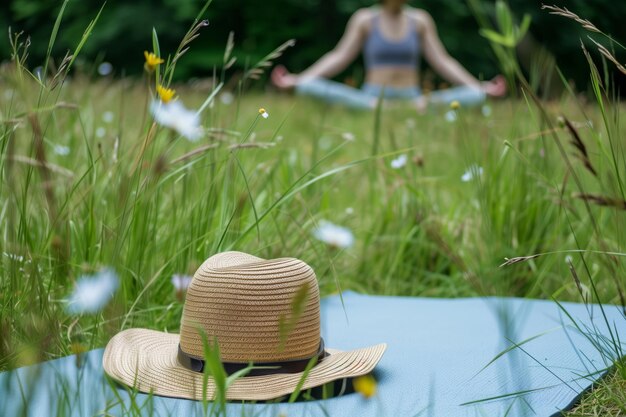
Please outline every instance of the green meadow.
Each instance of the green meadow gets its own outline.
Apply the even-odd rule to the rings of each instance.
[[[438,297],[507,296],[618,304],[624,302],[625,129],[621,120],[624,108],[602,70],[610,61],[590,66],[591,90],[581,93],[566,90],[558,99],[538,100],[529,89],[477,108],[430,108],[424,115],[402,105],[382,104],[375,112],[360,112],[270,90],[252,79],[230,80],[219,77],[171,84],[178,98],[189,110],[204,107],[200,115],[204,133],[195,143],[155,122],[150,111],[158,72],[130,79],[67,71],[60,60],[40,77],[26,69],[17,40],[14,59],[0,67],[0,371],[103,347],[122,328],[141,327],[172,331],[178,329],[184,294],[176,291],[170,279],[176,274],[191,275],[208,256],[224,250],[239,250],[265,258],[298,257],[315,269],[323,296],[347,290],[371,294]],[[74,316],[66,303],[78,278],[111,267],[120,277],[120,289],[100,313]],[[626,414],[625,368],[619,363],[615,372],[584,400],[570,416],[601,416]],[[318,241],[313,232],[326,221],[346,228],[354,235],[354,244],[344,248]],[[142,68],[146,46],[128,59]],[[270,117],[261,117],[258,109],[264,108]],[[589,65],[581,51],[581,65]]]

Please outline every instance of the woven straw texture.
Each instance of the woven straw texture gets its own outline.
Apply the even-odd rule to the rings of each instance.
[[[145,329],[130,329],[121,332],[110,340],[104,352],[103,365],[105,372],[114,379],[139,390],[165,396],[194,399],[214,399],[216,385],[208,378],[205,397],[203,393],[204,375],[185,368],[178,362],[178,345],[186,353],[200,358],[204,356],[203,344],[199,329],[206,333],[209,341],[217,340],[223,362],[275,362],[308,358],[317,354],[320,341],[320,310],[319,289],[314,271],[305,262],[292,258],[266,260],[238,252],[225,252],[213,256],[203,263],[195,274],[188,290],[181,323],[181,334],[171,334]],[[348,352],[326,349],[328,355],[311,370],[301,389],[307,389],[339,379],[358,376],[371,372],[384,353],[387,345],[382,344]],[[270,400],[293,392],[301,379],[302,373],[268,375],[244,377],[235,381],[228,389],[227,399],[240,400]],[[301,315],[292,318],[293,302],[303,291],[306,296],[302,301]],[[281,342],[280,322],[290,324],[287,338]]]
[[[204,262],[195,274],[187,293],[181,324],[181,349],[194,357],[203,357],[204,352],[202,339],[198,327],[203,329],[209,341],[217,339],[223,361],[245,363],[251,361],[270,362],[302,359],[312,357],[318,351],[320,336],[319,291],[315,274],[311,267],[299,259],[288,258],[265,260],[238,252],[226,252],[212,257]],[[302,286],[307,286],[303,312],[292,329],[282,347],[279,323],[282,316],[283,322],[288,323],[292,313],[292,301]]]

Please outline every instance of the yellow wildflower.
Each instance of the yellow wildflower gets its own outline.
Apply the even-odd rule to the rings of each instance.
[[[171,101],[174,97],[176,93],[174,89],[167,88],[160,85],[158,85],[157,88],[157,92],[160,98],[163,103],[167,103]]]
[[[165,61],[152,52],[144,51],[145,60],[145,64],[144,67],[148,72],[152,72],[155,70],[156,66],[165,62]]]
[[[358,392],[366,398],[370,398],[376,394],[377,384],[376,379],[370,374],[360,376],[353,379],[353,385],[356,392]]]
[[[263,108],[259,108],[259,113],[262,117],[267,119],[269,116],[269,115],[265,109]]]
[[[452,110],[456,110],[460,108],[460,104],[459,101],[455,100],[450,103],[450,107]]]

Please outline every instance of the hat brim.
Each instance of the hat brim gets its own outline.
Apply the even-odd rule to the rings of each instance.
[[[115,380],[140,391],[163,396],[200,400],[204,398],[211,400],[215,397],[216,387],[211,377],[207,377],[206,394],[203,393],[204,375],[185,368],[177,360],[179,335],[144,329],[129,329],[119,333],[111,339],[106,347],[103,358],[104,371]],[[386,343],[350,351],[326,350],[328,355],[311,369],[301,388],[305,390],[339,379],[360,376],[371,372],[381,358],[386,348]],[[234,381],[225,394],[228,400],[270,400],[290,394],[295,391],[304,373],[295,373],[242,377]]]

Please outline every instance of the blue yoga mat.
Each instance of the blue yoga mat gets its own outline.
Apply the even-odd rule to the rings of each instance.
[[[322,299],[322,329],[327,346],[340,349],[352,349],[386,341],[388,348],[377,368],[378,390],[376,397],[368,399],[354,393],[331,399],[291,404],[253,404],[231,403],[227,405],[227,416],[317,416],[322,415],[355,417],[404,416],[466,417],[483,416],[552,416],[571,406],[590,385],[604,374],[622,350],[616,339],[625,340],[626,320],[618,307],[564,303],[561,308],[555,302],[509,298],[442,299],[370,296],[348,292],[344,294],[345,313],[338,295]],[[85,354],[78,368],[76,357],[72,356],[0,374],[0,415],[19,415],[24,406],[29,407],[26,415],[36,417],[55,415],[59,411],[72,416],[102,415],[106,409],[109,415],[124,415],[130,403],[128,391],[111,385],[104,377],[101,365],[102,349]],[[168,416],[203,416],[202,406],[198,402],[139,394],[135,399],[143,407],[141,415]]]

